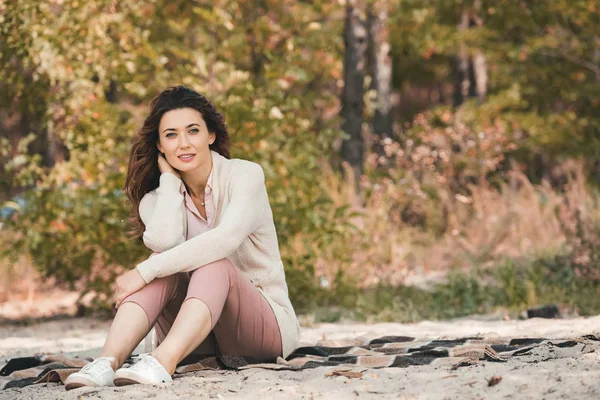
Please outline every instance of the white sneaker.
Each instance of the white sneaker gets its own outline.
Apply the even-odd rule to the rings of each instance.
[[[114,372],[111,366],[111,361],[114,361],[115,357],[99,357],[83,367],[78,371],[68,376],[65,382],[65,387],[67,391],[75,388],[86,386],[114,386],[113,380]]]
[[[115,373],[114,380],[114,384],[117,386],[121,386],[139,383],[146,384],[153,384],[171,382],[173,381],[172,377],[166,370],[151,353],[143,353],[138,356],[133,356],[134,360],[139,359],[131,367],[118,369]]]

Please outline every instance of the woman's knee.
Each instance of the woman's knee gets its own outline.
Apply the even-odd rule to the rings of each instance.
[[[160,278],[156,278],[142,288],[141,290],[170,290],[175,289],[178,283],[179,278],[178,274],[174,274]]]
[[[182,277],[178,274],[177,274],[155,279],[141,289],[127,296],[123,301],[139,299],[140,297],[146,299],[165,299],[169,300],[177,291],[179,281]]]
[[[234,266],[230,260],[226,258],[222,258],[224,259],[221,259],[205,265],[204,267],[224,268],[230,268],[234,267]]]
[[[229,276],[230,272],[235,267],[229,259],[224,258],[208,264],[196,269],[191,272],[191,278],[197,275],[207,275],[207,274],[215,276]]]
[[[190,280],[188,287],[188,297],[195,297],[200,293],[204,293],[208,292],[213,293],[224,292],[228,292],[232,281],[232,272],[235,267],[228,259],[222,259],[217,261],[207,264],[193,271]]]

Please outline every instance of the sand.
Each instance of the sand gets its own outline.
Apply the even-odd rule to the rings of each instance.
[[[340,367],[324,367],[301,371],[277,371],[254,369],[239,371],[200,371],[191,376],[179,377],[171,384],[153,385],[135,385],[123,387],[81,388],[66,392],[63,386],[55,383],[34,385],[23,388],[0,391],[0,399],[143,399],[241,398],[248,399],[344,399],[348,398],[441,399],[566,399],[600,399],[600,354],[577,346],[569,348],[540,347],[530,355],[502,363],[486,362],[453,370],[445,366],[416,366],[405,368],[366,369],[355,367],[349,370],[362,372],[361,378],[330,377],[325,374]],[[600,335],[600,316],[595,317],[553,320],[540,319],[518,320],[492,320],[474,317],[442,322],[425,321],[413,324],[384,323],[376,324],[343,323],[333,324],[317,324],[302,329],[302,343],[313,343],[318,340],[351,337],[363,334],[404,335],[426,338],[452,338],[471,335],[483,335],[487,337],[534,337],[563,338],[589,334]],[[4,326],[0,328],[0,368],[9,358],[40,353],[62,352],[94,357],[98,355],[111,322],[83,318],[48,322],[27,326]],[[500,382],[493,386],[487,386],[491,377],[501,377]]]

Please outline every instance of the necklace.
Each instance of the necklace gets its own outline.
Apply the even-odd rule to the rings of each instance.
[[[204,206],[205,206],[205,201],[202,199],[201,199],[190,192],[191,196],[197,198],[199,200],[201,200],[201,205]]]

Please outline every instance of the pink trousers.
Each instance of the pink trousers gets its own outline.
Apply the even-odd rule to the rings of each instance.
[[[161,343],[168,333],[183,302],[189,298],[197,298],[206,304],[211,314],[211,331],[207,338],[191,353],[201,355],[226,355],[251,356],[264,361],[275,360],[278,356],[282,356],[282,345],[280,331],[274,314],[268,302],[247,277],[226,258],[189,272],[182,272],[162,278],[155,279],[139,291],[128,296],[123,302],[133,302],[141,306],[145,312],[151,327],[156,324],[157,344]]]

